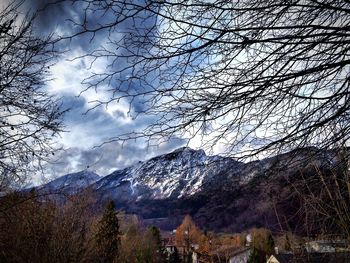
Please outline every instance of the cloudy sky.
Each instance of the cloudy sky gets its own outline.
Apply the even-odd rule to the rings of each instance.
[[[171,151],[186,144],[185,140],[176,138],[155,148],[149,148],[144,141],[132,141],[122,144],[118,142],[113,142],[97,147],[110,138],[123,133],[141,129],[156,119],[143,116],[133,120],[128,114],[129,108],[129,102],[121,100],[117,103],[113,103],[106,107],[99,107],[86,113],[93,105],[92,101],[109,99],[110,94],[102,90],[97,91],[91,90],[81,93],[85,87],[80,83],[92,72],[102,72],[107,64],[102,61],[96,62],[90,70],[88,58],[71,61],[71,59],[80,56],[106,42],[107,34],[97,34],[93,42],[89,42],[89,36],[85,35],[69,41],[59,43],[60,50],[65,50],[51,70],[53,80],[49,82],[47,88],[49,93],[63,98],[64,108],[72,108],[65,116],[64,122],[66,130],[58,139],[58,143],[63,146],[66,150],[55,156],[55,160],[47,168],[47,172],[55,177],[72,172],[76,172],[87,168],[101,175],[106,175],[113,171],[130,165],[138,161],[147,159],[159,154]],[[35,29],[38,34],[46,35],[52,32],[61,35],[68,35],[76,30],[73,25],[68,19],[79,19],[82,15],[82,9],[77,5],[71,5],[66,3],[53,5],[40,12],[36,20]],[[26,0],[23,6],[23,12],[41,9],[48,1]],[[35,178],[35,183],[39,182],[41,178]],[[132,104],[132,108],[138,105]]]

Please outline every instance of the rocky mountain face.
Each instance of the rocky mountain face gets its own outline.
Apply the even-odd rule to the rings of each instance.
[[[186,147],[175,150],[168,154],[159,156],[144,162],[140,162],[135,165],[122,170],[118,170],[96,182],[92,187],[99,193],[106,197],[112,198],[119,201],[136,202],[146,200],[180,199],[192,196],[202,190],[205,185],[211,184],[218,180],[226,180],[225,174],[229,171],[239,171],[245,164],[231,159],[218,156],[207,156],[203,150],[196,151]]]
[[[73,194],[78,192],[86,188],[97,181],[101,179],[101,177],[95,173],[90,171],[80,171],[82,172],[73,173],[62,176],[53,180],[48,183],[41,186],[37,189],[38,191],[53,192],[57,192],[61,191],[66,193]]]
[[[63,187],[71,192],[82,190],[88,186],[94,190],[99,200],[113,199],[119,207],[129,213],[134,213],[144,218],[146,223],[155,224],[164,229],[170,229],[177,226],[185,214],[191,214],[200,226],[207,229],[231,231],[240,231],[248,228],[265,226],[277,230],[291,223],[298,228],[298,219],[292,216],[300,207],[297,198],[293,197],[291,185],[298,180],[300,175],[314,174],[318,171],[331,169],[337,161],[337,155],[333,152],[326,152],[311,148],[297,150],[258,161],[243,163],[230,158],[215,156],[207,156],[204,151],[184,147],[171,152],[114,172],[102,178],[95,174],[87,171],[63,176],[43,187],[56,189]],[[296,222],[287,222],[284,218],[291,218]]]

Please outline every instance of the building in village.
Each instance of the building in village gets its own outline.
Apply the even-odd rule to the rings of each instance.
[[[278,251],[267,259],[267,263],[350,263],[350,249],[347,241],[338,239],[336,240],[318,240],[306,242],[304,247],[302,249],[300,248],[292,252],[286,252],[278,253]]]
[[[195,250],[193,251],[192,256],[192,262],[195,263],[217,263],[221,262],[230,263],[246,263],[249,257],[251,252],[251,248],[249,247],[224,247],[219,249],[211,251],[207,253],[201,253]]]

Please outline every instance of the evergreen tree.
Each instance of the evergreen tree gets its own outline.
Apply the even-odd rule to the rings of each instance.
[[[115,210],[115,205],[113,201],[110,201],[107,205],[101,220],[99,221],[97,234],[96,235],[96,240],[99,257],[100,261],[106,263],[110,263],[114,262],[118,255],[119,246],[120,242],[119,234],[119,224],[117,216],[117,212]]]
[[[165,248],[163,245],[161,238],[160,230],[157,227],[153,226],[149,228],[149,231],[154,242],[156,247],[156,261],[157,263],[161,263],[166,261],[166,257]]]
[[[158,228],[154,226],[151,226],[149,229],[150,232],[155,242],[159,248],[162,248],[162,245],[160,232]]]

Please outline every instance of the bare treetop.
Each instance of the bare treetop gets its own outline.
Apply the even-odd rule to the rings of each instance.
[[[50,37],[44,38],[35,37],[32,28],[33,17],[22,17],[18,10],[21,3],[17,4],[13,2],[0,11],[0,191],[4,191],[8,187],[25,182],[26,176],[40,170],[41,162],[48,159],[56,151],[52,138],[62,129],[61,118],[63,113],[57,98],[51,97],[45,92],[44,85],[48,78],[48,69],[56,55],[50,44]]]
[[[109,33],[109,42],[85,56],[91,58],[92,64],[101,58],[109,62],[109,67],[101,72],[96,72],[84,80],[88,88],[109,87],[112,94],[110,101],[99,101],[98,104],[105,104],[127,98],[131,105],[139,105],[136,110],[131,107],[131,114],[135,116],[154,115],[158,119],[144,130],[116,136],[110,140],[122,140],[146,137],[150,143],[158,143],[175,136],[188,138],[203,137],[202,146],[211,147],[218,144],[225,145],[228,152],[234,153],[239,151],[245,155],[249,155],[306,146],[330,147],[347,144],[350,126],[349,117],[350,1],[320,1],[314,0],[296,1],[260,1],[254,0],[232,1],[87,1],[78,1],[86,8],[83,20],[74,22],[81,30],[73,37],[90,32],[92,42],[96,33],[104,30]]]

